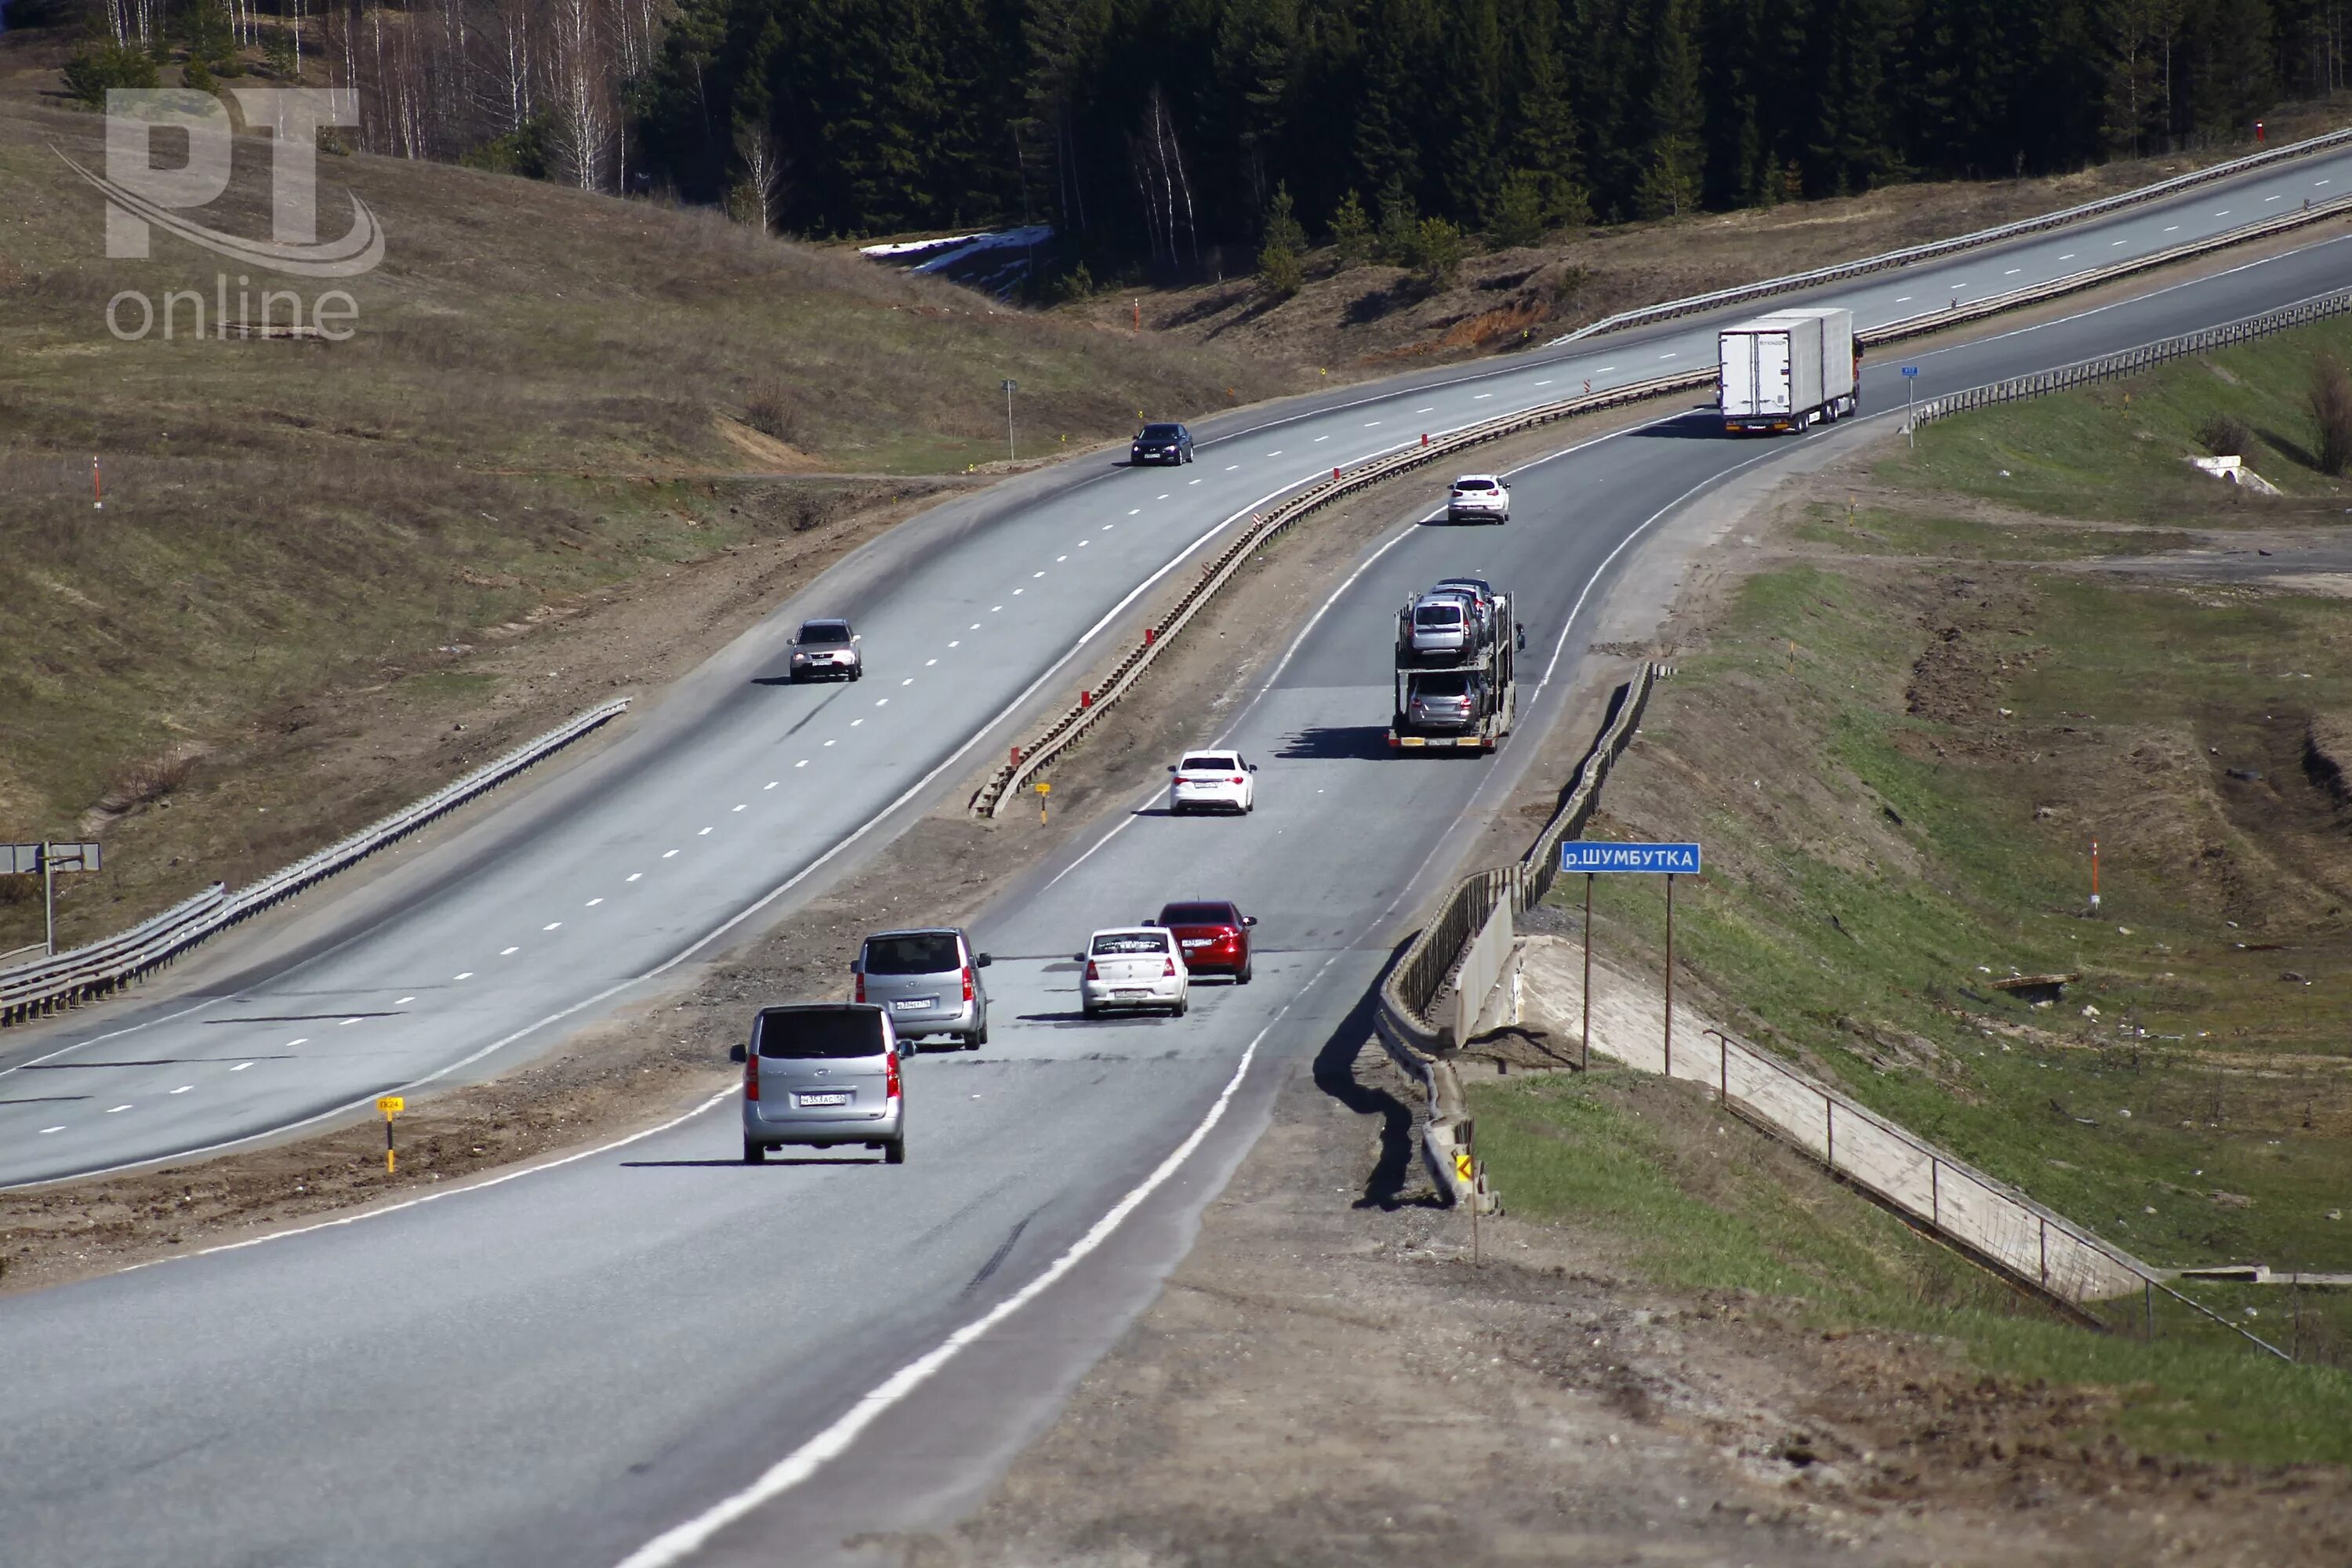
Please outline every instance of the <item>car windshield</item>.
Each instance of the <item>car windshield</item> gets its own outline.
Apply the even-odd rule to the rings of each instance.
[[[778,1058],[842,1058],[875,1057],[886,1054],[880,1010],[868,1007],[845,1007],[801,1011],[781,1010],[761,1013],[753,1028],[758,1055]]]
[[[1420,606],[1414,611],[1414,625],[1420,627],[1447,627],[1460,625],[1464,617],[1463,608],[1458,605],[1448,604]]]
[[[798,640],[803,644],[845,644],[850,640],[851,633],[848,626],[845,622],[830,621],[803,623]]]
[[[878,975],[931,974],[961,970],[961,959],[956,938],[950,932],[920,932],[868,939],[865,949],[864,972]]]
[[[1233,925],[1240,923],[1232,905],[1221,903],[1177,903],[1166,906],[1160,912],[1160,923],[1169,926]]]
[[[1423,698],[1462,698],[1468,692],[1468,677],[1466,673],[1448,672],[1425,675],[1415,679],[1413,695]]]
[[[1180,764],[1180,771],[1187,773],[1201,772],[1229,772],[1239,765],[1236,758],[1229,754],[1202,754],[1187,755]]]
[[[1108,956],[1165,953],[1168,950],[1168,938],[1161,932],[1122,932],[1095,936],[1090,952],[1097,956]]]
[[[1151,425],[1144,427],[1139,438],[1147,440],[1176,440],[1181,436],[1181,426],[1175,425]]]

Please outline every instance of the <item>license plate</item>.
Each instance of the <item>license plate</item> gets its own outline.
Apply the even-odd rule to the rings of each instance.
[[[896,1000],[891,1004],[895,1011],[909,1011],[928,1009],[933,1006],[935,1002],[934,998],[908,998]]]
[[[1213,939],[1184,939],[1181,943],[1184,948],[1194,949],[1213,945]]]
[[[796,1096],[796,1103],[802,1108],[813,1108],[843,1106],[849,1103],[852,1098],[849,1092],[828,1092],[824,1093],[803,1093]]]
[[[1139,997],[1150,995],[1149,988],[1118,988],[1113,993],[1119,997]]]

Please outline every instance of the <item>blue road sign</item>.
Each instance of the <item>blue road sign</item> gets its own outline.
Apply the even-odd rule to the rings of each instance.
[[[1564,841],[1560,846],[1562,873],[1640,873],[1696,876],[1701,872],[1701,847],[1695,843],[1633,843],[1591,841]]]
[[[1918,367],[1915,365],[1901,366],[1901,374],[1907,378],[1915,378],[1919,374]]]

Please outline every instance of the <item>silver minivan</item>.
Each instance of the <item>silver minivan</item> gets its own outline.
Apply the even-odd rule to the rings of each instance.
[[[744,1053],[743,1158],[746,1163],[762,1163],[769,1149],[794,1145],[821,1147],[860,1145],[883,1152],[887,1163],[905,1163],[902,1079],[897,1037],[886,1010],[876,1005],[834,1003],[770,1006],[756,1015]]]
[[[886,1008],[901,1040],[943,1037],[973,1050],[988,1043],[987,997],[979,972],[992,963],[990,955],[974,952],[966,933],[955,927],[885,931],[868,936],[853,965],[856,1000]]]

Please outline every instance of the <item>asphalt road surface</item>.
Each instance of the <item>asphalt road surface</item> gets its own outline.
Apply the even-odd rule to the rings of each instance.
[[[11,1564],[696,1563],[856,1561],[845,1537],[942,1522],[976,1497],[1149,1295],[1266,1114],[1276,1075],[1341,1031],[1362,1032],[1367,989],[1459,843],[1534,749],[1522,742],[1492,760],[1386,756],[1391,613],[1412,589],[1466,569],[1508,586],[1528,627],[1522,729],[1549,721],[1573,681],[1581,635],[1642,530],[1696,489],[1840,431],[1775,443],[1727,441],[1686,416],[1584,446],[1517,473],[1508,528],[1401,525],[1334,594],[1225,737],[1263,766],[1251,818],[1169,818],[1157,798],[1007,889],[975,933],[992,952],[993,1045],[909,1065],[909,1164],[887,1170],[855,1153],[743,1168],[731,1100],[618,1148],[373,1215],[0,1302],[0,1515]],[[1492,374],[1337,399],[1276,426],[1213,435],[1192,468],[1061,477],[898,530],[729,650],[630,741],[404,868],[342,926],[326,910],[313,952],[218,994],[156,1000],[115,1015],[113,1038],[47,1036],[0,1083],[88,1079],[66,1109],[0,1108],[0,1168],[19,1182],[220,1141],[401,1084],[512,1037],[509,1051],[548,1044],[564,1010],[702,945],[862,826],[918,806],[1085,632],[1223,521],[1317,465],[1557,395],[1569,376],[1652,374],[1638,353],[1706,353],[1704,328]],[[1916,357],[1923,396],[2126,346],[2315,294],[2341,281],[2348,251],[2337,241],[2039,327]],[[1087,932],[1192,894],[1232,897],[1262,920],[1255,984],[1199,986],[1189,1018],[1080,1022],[1070,957]],[[817,690],[771,685],[787,620],[825,609],[856,616],[874,658],[866,681]],[[1894,275],[1842,298],[1869,322],[1907,306]],[[1893,363],[1866,372],[1865,410],[1900,399]],[[2025,251],[1969,258],[2001,278]]]
[[[1512,410],[1713,362],[1716,320],[1704,320],[1481,370],[1445,373],[1211,422],[1191,466],[1133,470],[1099,462],[1071,466],[934,512],[877,541],[750,632],[666,702],[659,715],[554,787],[402,867],[373,899],[316,915],[306,951],[193,995],[159,989],[65,1026],[0,1038],[0,1188],[203,1151],[362,1106],[378,1095],[498,1068],[756,921],[763,901],[877,842],[887,807],[922,808],[1019,730],[1005,719],[1065,697],[1053,678],[1158,583],[1251,511],[1335,467]],[[2352,185],[2352,153],[2307,160],[2095,225],[1802,296],[1851,306],[1861,326],[1879,325],[2240,226]],[[856,685],[783,686],[791,629],[807,614],[850,614],[864,635],[870,673]],[[1920,396],[1975,384],[1967,362],[1938,356],[1922,366]],[[1866,407],[1902,395],[1881,369],[1866,380]]]

